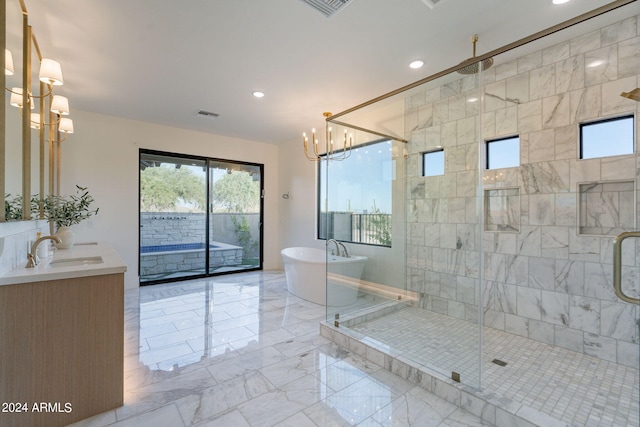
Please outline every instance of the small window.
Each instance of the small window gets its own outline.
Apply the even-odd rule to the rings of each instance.
[[[633,115],[587,123],[580,125],[580,159],[587,159],[630,154],[634,152],[633,132],[634,126],[634,119]]]
[[[444,149],[434,150],[436,151],[425,152],[422,154],[423,158],[422,169],[422,176],[433,176],[444,175]]]
[[[486,169],[495,169],[515,167],[520,166],[520,141],[518,136],[506,138],[488,141],[486,143]]]

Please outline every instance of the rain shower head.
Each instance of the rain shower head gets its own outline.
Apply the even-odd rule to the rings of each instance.
[[[493,64],[493,58],[486,58],[485,60],[479,61],[474,62],[456,71],[459,73],[467,75],[474,74],[478,74],[481,65],[483,71],[484,71],[490,68]],[[473,45],[473,57],[468,59],[463,62],[468,62],[472,60],[476,57],[476,44],[478,40],[478,35],[476,34],[472,36],[471,41]]]

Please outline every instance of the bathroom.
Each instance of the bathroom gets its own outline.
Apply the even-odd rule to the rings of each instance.
[[[358,117],[357,112],[339,119],[409,141],[392,143],[397,150],[394,191],[394,244],[392,248],[363,247],[346,243],[351,254],[370,257],[363,278],[381,289],[397,288],[403,300],[437,314],[477,324],[479,318],[487,328],[564,348],[624,367],[638,366],[638,307],[617,302],[612,291],[612,236],[580,231],[581,209],[591,208],[580,204],[580,191],[588,191],[587,183],[623,183],[624,188],[604,197],[624,198],[633,184],[633,224],[637,225],[637,143],[634,154],[578,161],[578,123],[638,113],[639,104],[618,95],[638,86],[638,16],[620,16],[602,25],[600,31],[581,32],[579,25],[569,34],[554,35],[554,42],[541,41],[543,47],[493,57],[494,65],[479,76],[446,76],[413,89],[410,96],[400,95],[390,104]],[[74,116],[96,135],[90,144],[69,143],[63,147],[63,188],[71,188],[78,181],[90,187],[101,202],[101,215],[77,228],[80,240],[111,240],[125,259],[136,260],[136,223],[124,223],[118,219],[138,216],[136,186],[138,149],[143,148],[171,151],[174,140],[189,139],[189,151],[204,155],[213,148],[227,158],[241,157],[266,164],[266,241],[277,242],[280,248],[302,245],[324,246],[324,241],[315,241],[314,207],[315,172],[300,160],[300,143],[292,143],[288,150],[244,140],[249,148],[238,148],[237,138],[220,138],[213,143],[202,134],[81,111]],[[520,135],[520,166],[479,172],[478,141]],[[448,378],[453,370],[462,373],[461,383],[477,387],[488,374],[480,369],[481,330],[476,328],[463,346],[473,366],[465,372],[455,365],[430,367]],[[24,250],[36,231],[47,232],[48,227],[42,224],[4,234],[3,269],[10,269],[23,262]],[[638,249],[632,238],[625,243],[623,263],[626,290],[638,292]],[[422,177],[422,154],[439,150],[445,148],[445,176]],[[278,250],[265,253],[265,270],[282,267]],[[125,281],[129,290],[137,285],[136,268],[128,268]],[[586,66],[601,57],[609,61],[604,70]],[[476,209],[483,200],[496,205],[495,212]],[[384,118],[385,130],[369,118],[378,114]],[[485,98],[484,104],[469,102],[472,94]],[[287,171],[274,176],[278,166],[287,165]],[[483,269],[482,287],[478,283],[480,265]],[[512,363],[503,353],[494,357]],[[335,312],[327,319],[333,324]]]

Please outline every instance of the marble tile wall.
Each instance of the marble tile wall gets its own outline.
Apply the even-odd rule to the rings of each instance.
[[[0,275],[18,267],[23,267],[27,260],[27,253],[31,243],[36,239],[37,232],[41,232],[45,235],[49,234],[48,222],[39,220],[37,221],[20,221],[0,223]]]
[[[484,312],[484,325],[634,367],[640,356],[639,307],[618,301],[612,289],[612,237],[606,233],[580,227],[580,184],[626,182],[636,198],[630,207],[628,197],[617,205],[596,194],[588,199],[590,213],[624,208],[622,230],[634,223],[638,227],[638,173],[640,162],[637,144],[639,103],[618,96],[640,85],[640,16],[634,16],[604,28],[507,62],[496,61],[496,65],[483,74],[481,83],[478,76],[465,76],[406,98],[405,123],[410,154],[407,172],[407,287],[420,294],[420,307],[475,322],[479,304]],[[614,117],[630,113],[636,116],[636,154],[585,160],[579,160],[579,123],[600,118]],[[520,167],[479,172],[477,133],[484,139],[520,135]],[[640,292],[640,242],[626,241],[623,250],[623,287],[636,298]],[[420,154],[443,146],[445,153],[445,175],[435,177],[420,177]],[[491,210],[488,224],[477,201],[479,193],[491,199],[493,207],[503,204],[507,211]],[[478,290],[481,264],[483,269],[481,294]],[[501,229],[505,222],[518,225],[507,230]],[[485,98],[481,109],[479,103],[481,90]],[[517,188],[517,198],[510,192]]]

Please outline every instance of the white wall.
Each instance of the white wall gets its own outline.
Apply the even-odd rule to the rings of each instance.
[[[78,241],[104,241],[113,245],[126,262],[128,270],[125,276],[125,287],[130,288],[138,286],[138,155],[140,148],[264,164],[265,199],[264,210],[264,270],[273,269],[280,267],[279,241],[281,193],[278,187],[278,146],[257,142],[192,131],[74,110],[73,115],[75,133],[62,143],[62,162],[61,195],[74,193],[76,184],[88,188],[100,210],[98,215],[74,227]]]
[[[308,161],[304,155],[301,140],[282,145],[279,152],[280,176],[280,191],[279,200],[281,217],[279,223],[281,231],[280,249],[297,246],[314,247],[324,249],[325,242],[316,239],[317,186],[315,178],[317,163]],[[289,192],[289,199],[282,198],[282,194]]]

